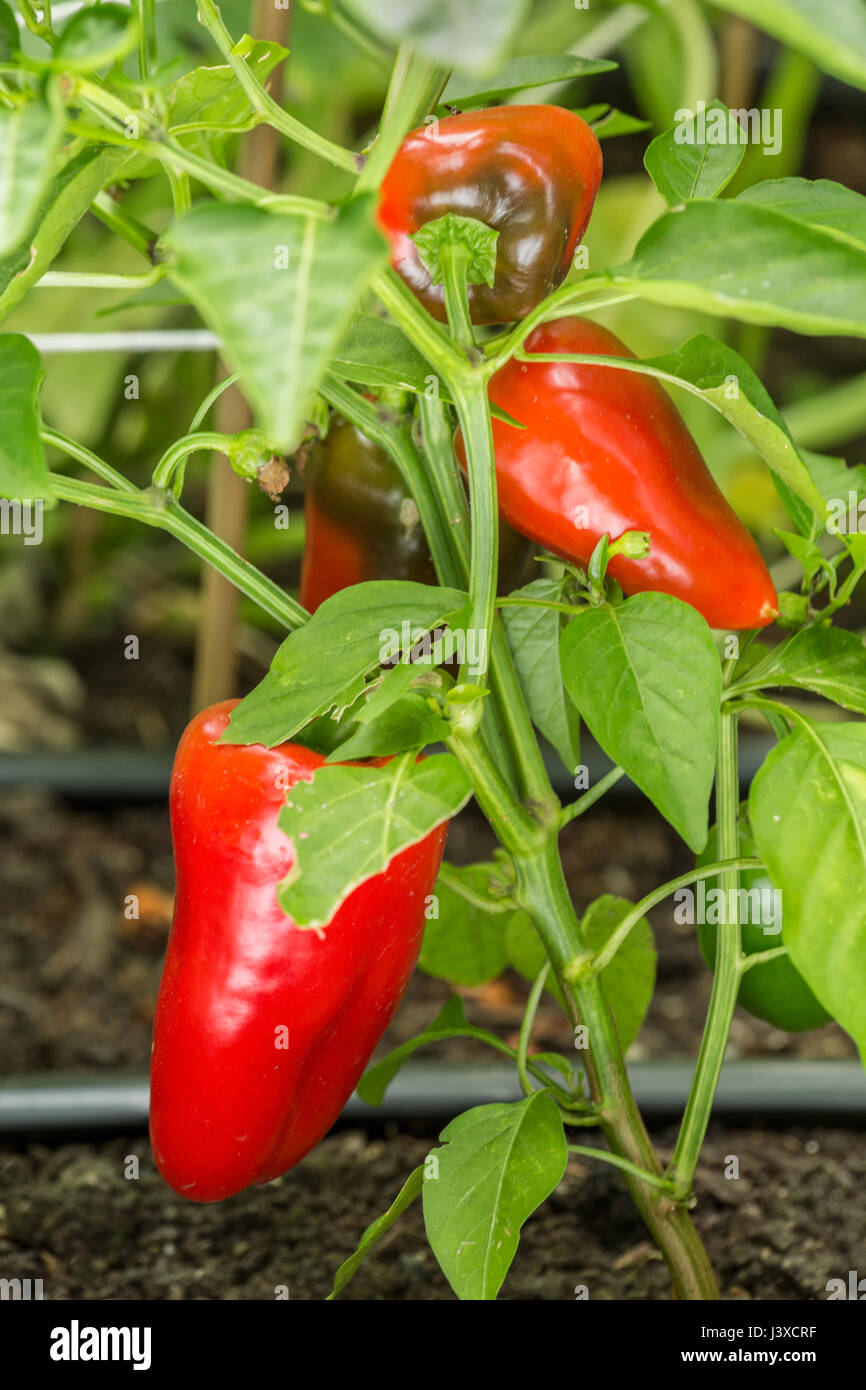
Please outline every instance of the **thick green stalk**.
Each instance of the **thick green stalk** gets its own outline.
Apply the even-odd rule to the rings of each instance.
[[[513,782],[516,773],[524,796],[537,815],[552,821],[559,812],[559,805],[550,785],[502,623],[498,616],[494,619],[490,654],[491,698],[498,722],[505,730],[509,747],[508,762],[503,764]],[[448,523],[461,565],[461,587],[468,586],[471,550],[469,516],[465,493],[454,454],[446,408],[438,397],[422,397],[420,403],[426,462],[439,504]],[[416,319],[427,320],[411,297],[409,302],[401,299],[397,305],[400,324],[413,340]],[[449,364],[449,371],[467,371],[466,363],[458,357]]]
[[[498,514],[496,476],[493,464],[493,445],[490,412],[484,380],[480,373],[471,378],[466,372],[449,383],[452,388],[466,452],[472,522],[470,576],[469,583],[470,607],[469,628],[478,635],[478,650],[484,654],[480,669],[471,673],[472,681],[484,683],[494,627],[498,565]],[[461,679],[467,679],[468,675],[461,672]]]
[[[420,56],[408,45],[403,44],[398,51],[387,95],[378,136],[366,160],[356,186],[356,193],[372,191],[379,187],[406,133],[423,122],[424,118],[435,105],[448,79],[449,71]]]
[[[632,1095],[613,1019],[598,978],[590,977],[572,983],[573,968],[585,959],[586,951],[566,885],[555,837],[549,836],[542,851],[515,858],[519,899],[533,918],[560,983],[572,1023],[585,1026],[588,1046],[584,1056],[591,1094],[600,1110],[600,1123],[612,1154],[652,1176],[652,1183],[626,1167],[623,1175],[636,1205],[668,1265],[676,1296],[685,1300],[718,1299],[718,1287],[707,1254],[684,1205],[678,1204],[658,1184],[664,1175]]]

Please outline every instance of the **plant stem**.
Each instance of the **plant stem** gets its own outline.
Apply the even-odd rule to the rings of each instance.
[[[592,973],[600,973],[610,962],[640,918],[676,890],[716,874],[723,876],[730,870],[763,868],[762,861],[755,858],[734,858],[730,860],[720,861],[694,869],[662,885],[645,896],[619,924],[604,946],[593,959],[591,965]]]
[[[484,653],[481,669],[471,674],[478,683],[484,682],[494,626],[498,564],[498,513],[496,475],[493,463],[493,443],[490,412],[484,380],[480,373],[470,377],[464,374],[449,383],[452,388],[466,452],[470,491],[470,507],[472,519],[470,576],[469,581],[470,609],[469,628],[479,636],[478,650]],[[467,677],[461,669],[460,680]]]
[[[157,234],[128,214],[121,204],[104,191],[98,193],[90,211],[107,227],[125,240],[150,261],[157,239]]]
[[[537,975],[532,985],[522,1020],[518,1044],[516,1063],[521,1085],[526,1095],[531,1095],[535,1089],[529,1080],[527,1069],[527,1054],[537,1010],[550,968],[549,959]]]
[[[161,457],[154,469],[151,482],[153,487],[160,490],[167,490],[171,487],[174,474],[178,467],[193,453],[204,450],[217,452],[228,456],[230,446],[233,441],[232,437],[213,431],[203,431],[186,435],[169,447]]]
[[[593,976],[571,983],[571,965],[587,955],[567,889],[555,837],[549,836],[542,851],[515,859],[520,900],[532,916],[556,972],[572,1023],[585,1026],[589,1045],[584,1056],[591,1094],[600,1111],[600,1123],[612,1153],[641,1171],[662,1179],[661,1167],[645,1129],[630,1088],[613,1019],[608,1008],[600,981]],[[719,1297],[716,1281],[705,1250],[685,1208],[643,1177],[627,1169],[623,1175],[640,1213],[668,1263],[676,1296],[690,1300],[713,1299]]]
[[[448,70],[421,57],[408,44],[403,44],[398,50],[384,107],[379,133],[366,160],[356,186],[356,193],[367,192],[377,189],[389,167],[406,133],[420,124],[436,103],[448,79]]]
[[[132,291],[147,288],[158,283],[166,274],[166,266],[156,266],[151,271],[141,274],[115,274],[94,272],[46,271],[36,283],[36,288],[78,288],[101,289],[122,289]]]
[[[600,799],[608,789],[617,783],[625,774],[623,768],[617,766],[599,780],[597,784],[576,801],[563,808],[560,814],[560,825],[563,826],[581,815]]]
[[[741,937],[737,888],[739,879],[738,869],[729,866],[720,877],[723,900],[733,911],[733,919],[717,929],[712,992],[698,1059],[671,1167],[676,1195],[683,1196],[690,1191],[709,1120],[713,1101],[723,1063],[740,982]],[[734,861],[738,852],[738,802],[739,794],[736,714],[723,708],[720,726],[716,787],[718,852],[721,858]]]
[[[440,250],[443,272],[443,289],[447,316],[452,338],[459,346],[468,351],[474,350],[476,345],[474,330],[469,310],[467,273],[470,253],[467,248],[453,241],[450,245],[443,245]]]
[[[155,72],[158,64],[156,34],[155,0],[137,0],[136,6],[139,19],[138,53],[139,57],[139,71],[142,78],[146,79]]]
[[[44,426],[40,430],[40,436],[44,443],[59,450],[68,456],[83,464],[118,491],[135,494],[139,491],[130,481],[98,456],[76,441],[71,440],[60,433]]]
[[[279,106],[261,85],[256,76],[241,56],[235,52],[235,45],[213,0],[198,0],[198,14],[249,100],[253,109],[261,114],[267,122],[295,143],[311,151],[336,166],[353,173],[357,172],[360,163],[356,155],[310,129]]]
[[[51,478],[55,492],[62,499],[105,512],[133,519],[166,531],[221,573],[281,626],[291,631],[310,619],[302,607],[251,564],[218,538],[165,493],[135,489],[131,492],[107,489],[56,474]]]
[[[430,362],[434,373],[448,380],[467,369],[465,356],[454,346],[445,330],[431,317],[423,312],[411,291],[392,269],[378,272],[371,282],[371,289],[417,348]]]
[[[642,1182],[670,1194],[671,1188],[670,1181],[656,1174],[641,1168],[619,1155],[595,1147],[569,1144],[568,1151],[577,1155],[599,1160],[609,1163]]]

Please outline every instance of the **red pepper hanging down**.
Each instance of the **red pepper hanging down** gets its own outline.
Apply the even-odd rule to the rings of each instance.
[[[602,154],[595,134],[579,116],[557,106],[502,106],[448,117],[407,135],[382,184],[378,218],[390,242],[392,264],[423,304],[438,320],[446,321],[442,285],[433,285],[411,238],[421,226],[450,212],[479,220],[499,232],[494,286],[469,286],[470,318],[479,325],[521,319],[564,279],[588,223],[602,173]]]
[[[435,585],[437,579],[418,511],[395,464],[383,449],[345,419],[334,416],[325,439],[315,445],[305,466],[305,546],[301,572],[300,602],[311,613],[330,596],[351,585],[370,580],[399,579]],[[519,586],[526,577],[532,553],[531,544],[504,522],[500,522],[499,592],[506,593]]]
[[[593,364],[510,362],[490,380],[489,399],[527,427],[522,430],[494,418],[493,433],[500,510],[513,526],[565,559],[585,566],[604,532],[615,538],[627,530],[646,531],[651,537],[651,553],[642,561],[616,555],[607,569],[627,594],[661,590],[693,605],[715,629],[763,628],[778,615],[776,590],[757,545],[718,489],[676,407],[656,380],[643,374]],[[539,326],[525,341],[529,353],[576,353],[634,357],[621,341],[606,329],[586,319],[570,317]],[[462,438],[457,438],[458,455],[465,464]]]
[[[222,1200],[255,1183],[268,1182],[297,1164],[334,1124],[399,1003],[421,949],[426,896],[433,890],[447,833],[445,824],[396,856],[385,871],[355,889],[324,931],[301,930],[280,910],[274,891],[295,860],[293,845],[277,825],[278,812],[293,784],[311,778],[324,757],[301,746],[217,745],[236,701],[227,701],[202,712],[187,727],[177,751],[171,782],[170,804],[177,877],[176,906],[156,1011],[151,1076],[151,1140],[162,1177],[181,1195],[200,1202]]]

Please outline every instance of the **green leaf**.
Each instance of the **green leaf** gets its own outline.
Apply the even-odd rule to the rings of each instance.
[[[866,248],[866,197],[832,180],[810,180],[793,177],[759,182],[741,193],[736,201],[756,206],[769,207],[777,213],[822,230],[861,249]]]
[[[418,965],[428,974],[464,986],[473,986],[498,977],[506,967],[505,931],[508,923],[520,910],[508,908],[490,895],[490,879],[497,867],[492,864],[476,864],[457,868],[449,865],[450,879],[438,879],[435,891],[439,915],[428,919]],[[472,895],[489,901],[489,910],[485,910],[462,894],[461,887]]]
[[[89,146],[70,159],[50,181],[22,242],[12,251],[0,258],[0,323],[6,317],[51,264],[73,229],[104,187],[122,174],[125,165],[130,158],[127,152],[117,147]]]
[[[648,920],[642,917],[600,976],[606,998],[614,1014],[622,1050],[626,1051],[638,1036],[654,992],[657,955],[651,928]],[[520,920],[513,920],[508,925],[506,943],[510,964],[526,979],[535,980],[547,957],[539,936],[528,916],[522,914]],[[589,948],[597,952],[604,946],[615,928],[634,907],[627,899],[605,894],[589,906],[581,925],[581,931]],[[558,985],[552,976],[548,976],[547,988],[564,1009],[564,1001]]]
[[[54,491],[41,440],[38,395],[43,376],[43,366],[38,352],[28,338],[18,334],[0,334],[0,497],[18,500],[54,500]]]
[[[636,133],[651,127],[651,122],[621,111],[605,103],[600,103],[584,108],[578,108],[575,113],[592,126],[594,132],[599,140]]]
[[[423,1202],[426,1231],[432,1250],[453,1289],[461,1300],[495,1300],[516,1252],[521,1228],[533,1211],[550,1196],[561,1180],[567,1163],[567,1146],[561,1117],[552,1098],[537,1092],[519,1103],[478,1106],[453,1120],[439,1135],[446,1147],[433,1150],[425,1163]]]
[[[496,69],[527,18],[531,0],[472,0],[472,4],[444,3],[440,0],[392,0],[386,5],[380,0],[346,0],[346,8],[375,33],[393,43],[406,42],[425,57],[446,67],[486,74]]]
[[[797,633],[776,648],[769,664],[762,663],[754,678],[748,672],[740,684],[761,687],[779,685],[808,689],[851,711],[866,715],[866,648],[861,637],[852,632],[831,627],[811,627]]]
[[[752,24],[762,28],[786,45],[804,53],[825,71],[856,87],[866,90],[866,11],[861,0],[816,0],[714,0],[719,8],[742,16]]]
[[[618,67],[616,63],[605,59],[585,58],[568,54],[558,55],[526,55],[514,58],[504,64],[482,84],[464,76],[450,79],[441,100],[443,105],[457,105],[465,109],[488,104],[514,92],[612,70]]]
[[[508,642],[533,723],[556,750],[568,771],[573,774],[580,762],[579,740],[580,726],[579,716],[562,680],[557,654],[564,619],[561,613],[551,608],[505,605],[502,611]],[[555,601],[561,601],[562,585],[558,580],[539,578],[519,590],[510,597]]]
[[[343,207],[336,219],[272,213],[247,205],[208,203],[196,207],[169,228],[162,240],[173,261],[170,276],[191,299],[206,322],[223,340],[227,359],[238,370],[260,426],[276,450],[286,452],[296,447],[310,402],[365,284],[385,260],[385,244],[372,219],[372,199],[363,196]]]
[[[346,1286],[378,1242],[422,1193],[424,1166],[420,1164],[410,1175],[387,1211],[366,1228],[355,1252],[340,1265],[335,1275],[332,1291],[325,1301],[333,1300]]]
[[[14,14],[6,0],[0,0],[0,62],[7,63],[17,58],[20,48],[20,42],[18,29]]]
[[[238,82],[232,68],[227,65],[199,67],[182,75],[171,87],[168,94],[168,124],[174,135],[216,127],[224,134],[249,130],[260,120],[253,108],[248,96]],[[264,87],[272,71],[288,56],[288,50],[277,42],[253,39],[247,34],[234,46],[234,53],[242,57],[250,70]]]
[[[625,291],[652,302],[691,308],[748,322],[775,325],[806,334],[845,334],[866,337],[866,251],[838,239],[837,235],[793,219],[773,209],[738,200],[695,200],[681,209],[663,214],[641,238],[632,261],[608,272],[608,277]]]
[[[829,576],[834,574],[817,543],[799,534],[788,532],[778,528],[773,528],[776,536],[782,541],[786,548],[802,567],[806,580],[810,581],[822,570],[826,570]]]
[[[90,71],[113,62],[131,52],[137,42],[138,20],[133,10],[120,4],[104,3],[95,6],[85,7],[74,13],[64,28],[53,51],[51,66],[62,71]]]
[[[259,742],[271,747],[292,737],[311,719],[336,706],[347,708],[364,690],[364,678],[401,644],[404,630],[412,643],[419,631],[428,631],[453,619],[465,609],[466,596],[458,591],[401,581],[378,581],[353,586],[332,596],[319,607],[310,621],[288,636],[278,650],[266,677],[232,712],[230,724],[221,741],[229,743]]]
[[[758,850],[776,887],[782,891],[785,940],[792,961],[818,999],[854,1039],[866,1061],[866,777],[866,725],[848,722],[799,727],[772,750],[753,780],[749,800],[749,815]]]
[[[64,123],[62,107],[49,88],[49,100],[34,98],[20,105],[0,108],[0,255],[4,255],[18,247],[29,230],[45,188],[53,172],[55,159],[61,143]]]
[[[567,625],[559,645],[565,686],[599,744],[614,762],[620,764],[695,852],[702,850],[708,833],[708,802],[713,780],[718,731],[721,672],[710,629],[694,608],[670,596],[655,592],[638,594],[615,608],[605,604],[576,615]]]
[[[414,347],[395,324],[368,314],[353,314],[346,331],[335,350],[335,355],[330,364],[330,370],[337,377],[363,385],[378,386],[396,386],[422,394],[438,380],[429,362]],[[445,394],[440,383],[437,387],[438,394],[445,400]]]
[[[423,695],[410,691],[372,721],[362,723],[352,735],[329,755],[329,762],[393,755],[420,749],[429,744],[439,742],[450,736],[452,729],[448,721],[434,714]]]
[[[481,1041],[512,1056],[514,1051],[494,1035],[467,1022],[462,1002],[457,995],[451,997],[437,1016],[423,1033],[411,1039],[394,1050],[384,1059],[367,1070],[357,1087],[357,1094],[367,1104],[373,1106],[380,1105],[389,1084],[407,1059],[421,1047],[452,1037],[465,1037]]]
[[[454,756],[443,752],[418,761],[406,755],[381,766],[325,766],[318,769],[309,782],[299,782],[289,791],[287,802],[279,817],[279,826],[294,844],[294,864],[276,890],[279,904],[299,928],[326,927],[341,904],[361,883],[385,871],[394,857],[455,815],[473,794],[468,775]],[[399,888],[388,884],[386,878],[382,885],[383,898]]]
[[[714,100],[688,120],[679,122],[652,141],[646,150],[644,164],[659,191],[669,205],[674,206],[698,198],[715,198],[733,178],[745,153],[746,135],[736,118],[722,102]]]

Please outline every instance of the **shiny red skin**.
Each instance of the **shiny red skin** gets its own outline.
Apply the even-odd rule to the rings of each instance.
[[[585,566],[604,532],[615,538],[627,530],[646,531],[651,537],[651,554],[643,560],[614,556],[607,569],[627,594],[658,590],[690,603],[716,629],[748,629],[766,626],[778,615],[777,593],[757,545],[720,492],[672,400],[653,377],[592,364],[526,363],[513,359],[490,380],[489,399],[527,427],[522,430],[494,418],[493,433],[500,510],[511,525],[561,557]],[[527,352],[635,356],[614,334],[587,319],[570,317],[539,326],[526,339]],[[458,455],[465,464],[462,440],[457,436]]]
[[[294,862],[293,845],[276,823],[287,788],[312,777],[324,757],[299,745],[218,745],[235,700],[207,708],[190,723],[179,744],[171,781],[170,806],[177,875],[175,911],[157,1006],[151,1073],[151,1138],[158,1169],[180,1195],[202,1203],[224,1199],[252,1184],[270,1181],[298,1163],[333,1125],[400,1002],[419,953],[425,922],[425,899],[434,887],[448,829],[442,825],[394,858],[386,871],[356,888],[324,931],[299,930],[276,903],[275,888]],[[282,1028],[290,1034],[286,1051],[274,1046]]]
[[[325,600],[343,589],[376,577],[369,573],[369,556],[358,539],[327,514],[308,491],[305,500],[305,546],[301,568],[299,602],[312,614]]]
[[[410,237],[423,225],[450,212],[478,219],[499,232],[495,281],[492,288],[482,284],[469,286],[470,314],[476,324],[505,322],[522,318],[564,279],[588,223],[602,174],[602,153],[594,132],[578,115],[556,106],[514,105],[459,114],[414,131],[405,138],[381,186],[378,218],[391,246],[391,263],[428,310],[439,320],[446,321],[442,285],[433,285]]]

